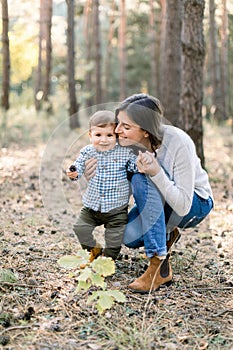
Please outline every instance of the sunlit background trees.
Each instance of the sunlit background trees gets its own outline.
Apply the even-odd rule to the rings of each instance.
[[[81,0],[77,1],[67,0],[20,0],[2,0],[1,13],[2,17],[0,62],[2,69],[0,74],[1,90],[1,105],[3,110],[8,110],[18,105],[32,107],[38,112],[42,110],[55,115],[59,109],[64,109],[64,113],[73,117],[70,124],[71,128],[79,127],[78,111],[91,105],[120,100],[133,93],[146,92],[158,96],[164,105],[167,119],[189,132],[198,147],[198,153],[202,157],[201,145],[196,141],[202,138],[202,116],[220,123],[230,119],[232,115],[232,97],[233,49],[231,44],[233,35],[233,2],[229,0],[191,0],[187,1],[177,0],[145,0],[141,1],[119,0]]]

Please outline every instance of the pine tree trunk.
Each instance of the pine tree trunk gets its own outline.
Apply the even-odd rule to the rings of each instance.
[[[209,16],[210,38],[210,65],[212,92],[212,107],[213,113],[215,120],[219,122],[224,120],[224,98],[221,87],[221,79],[220,58],[220,54],[218,46],[218,41],[216,24],[215,17],[215,11],[216,9],[214,0],[209,0]]]
[[[104,91],[103,96],[104,94],[103,100],[104,102],[108,102],[109,96],[109,90],[111,78],[111,68],[112,48],[112,40],[114,36],[114,32],[115,12],[115,0],[112,0],[111,8],[111,12],[109,18],[109,28],[107,44],[107,49],[105,62],[105,66],[104,85]]]
[[[166,26],[166,0],[160,0],[161,10],[161,21],[160,40],[160,47],[159,68],[160,66],[159,73],[159,93],[158,95],[162,102],[163,84],[161,83],[164,79],[164,77],[162,76],[164,69],[165,71],[164,64],[165,44]]]
[[[223,118],[227,120],[228,114],[228,98],[227,100],[228,92],[228,40],[228,15],[227,11],[226,0],[222,0],[222,21],[220,31],[221,48],[220,52],[221,62],[221,89],[223,97]]]
[[[102,93],[101,72],[101,54],[100,35],[100,31],[99,10],[99,0],[93,0],[93,5],[94,11],[93,9],[94,17],[94,31],[93,35],[94,35],[95,55],[95,60],[96,72],[95,70],[96,76],[96,103],[97,105],[101,103],[102,101]]]
[[[161,78],[160,82],[161,86],[161,94],[160,98],[163,105],[165,109],[165,116],[173,125],[178,125],[179,115],[179,105],[181,86],[181,36],[182,14],[182,0],[171,0],[166,3],[166,12],[165,19],[166,23],[164,37],[164,46],[162,47],[161,58],[162,65],[161,68]]]
[[[86,65],[87,67],[85,77],[85,87],[87,94],[86,103],[87,107],[89,107],[93,105],[93,82],[92,84],[93,78],[93,69],[92,65],[93,59],[93,18],[92,4],[92,0],[87,0],[85,5],[84,12],[84,27],[85,49]]]
[[[157,74],[156,55],[156,39],[155,20],[155,4],[154,0],[150,0],[149,5],[150,3],[150,7],[149,26],[150,46],[151,56],[150,60],[151,64],[151,84],[150,82],[151,88],[151,94],[155,96],[158,95],[158,87]]]
[[[51,71],[51,65],[52,47],[51,36],[52,16],[52,0],[49,0],[45,1],[45,40],[46,44],[45,69],[44,86],[43,91],[44,92],[43,99],[45,102],[49,102],[50,89]],[[50,102],[47,108],[50,111],[51,107]]]
[[[39,44],[38,57],[38,61],[36,78],[35,87],[35,99],[34,97],[35,103],[35,108],[37,112],[41,109],[43,96],[44,94],[42,85],[43,83],[44,63],[43,57],[45,56],[44,47],[43,42],[44,44],[45,38],[45,16],[46,18],[45,4],[43,0],[40,0],[40,10],[39,31],[39,41],[38,46]]]
[[[1,103],[2,107],[6,110],[8,110],[10,106],[9,101],[10,78],[10,56],[9,45],[8,28],[9,24],[8,9],[8,4],[7,0],[2,0],[2,55],[3,59],[2,64],[2,94]]]
[[[77,115],[78,109],[78,105],[76,97],[75,71],[75,56],[74,33],[74,0],[66,0],[67,4],[67,33],[68,55],[68,60],[67,64],[68,72],[68,80],[69,102],[69,107],[70,125],[71,130],[80,126],[79,121]]]
[[[184,0],[184,14],[182,35],[183,55],[182,59],[183,63],[182,70],[181,109],[181,119],[180,124],[183,125],[183,129],[190,135],[196,145],[197,153],[201,160],[203,167],[204,165],[203,140],[202,113],[203,89],[203,68],[205,52],[203,30],[203,24],[204,8],[205,4],[204,0]]]
[[[120,100],[124,100],[126,97],[127,92],[126,91],[126,19],[125,4],[125,0],[121,0],[120,3],[120,17],[119,38],[119,54],[120,74],[120,79],[119,83],[120,87]]]

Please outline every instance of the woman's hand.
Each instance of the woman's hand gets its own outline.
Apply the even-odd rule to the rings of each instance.
[[[96,158],[92,158],[88,160],[85,163],[85,170],[84,174],[87,180],[89,180],[95,175],[95,171],[97,166],[97,160]]]
[[[160,171],[160,167],[158,162],[153,154],[153,153],[147,151],[144,153],[143,154],[140,150],[137,159],[137,165],[139,172],[144,173],[151,176],[155,176]]]

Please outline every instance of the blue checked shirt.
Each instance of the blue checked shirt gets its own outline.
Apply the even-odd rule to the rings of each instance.
[[[113,209],[127,204],[129,199],[129,182],[127,179],[127,171],[133,172],[137,172],[136,161],[137,157],[130,148],[117,145],[111,150],[99,152],[92,145],[88,145],[81,149],[79,156],[74,164],[76,167],[78,174],[78,179],[82,176],[85,170],[85,161],[91,158],[96,158],[98,162],[95,176],[90,179],[87,189],[83,197],[83,202],[84,206],[92,209],[95,211],[108,212]]]

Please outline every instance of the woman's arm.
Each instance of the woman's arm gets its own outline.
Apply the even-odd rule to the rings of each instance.
[[[85,176],[87,180],[89,180],[93,177],[95,176],[96,166],[97,168],[97,162],[98,162],[96,158],[92,158],[88,159],[85,163],[85,167],[84,176]]]
[[[187,147],[187,145],[183,145],[175,150],[174,159],[170,159],[171,163],[170,174],[166,173],[152,153],[146,152],[141,155],[139,155],[137,165],[140,172],[143,172],[151,177],[151,179],[160,191],[166,201],[178,215],[183,216],[189,212],[193,198],[195,178],[195,169],[196,163],[195,150],[191,147]]]

